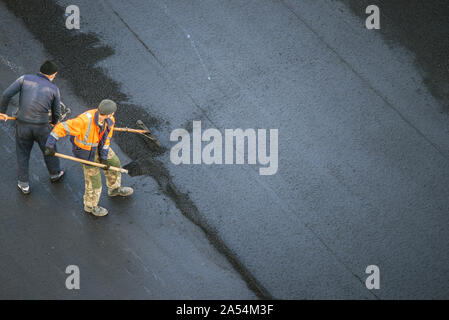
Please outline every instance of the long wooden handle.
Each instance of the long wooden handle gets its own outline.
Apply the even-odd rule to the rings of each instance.
[[[146,130],[139,129],[135,129],[124,127],[126,128],[114,128],[114,131],[126,132],[137,133],[150,133]],[[17,118],[16,117],[12,117],[8,116],[8,120],[17,120]]]
[[[135,133],[148,133],[148,131],[146,130],[137,129],[133,129],[125,127],[126,128],[114,128],[114,131],[128,132]]]
[[[135,133],[142,134],[146,137],[152,140],[159,146],[160,146],[160,144],[157,140],[157,139],[153,137],[149,131],[144,129],[133,129],[125,127],[126,128],[114,128],[114,131],[125,132]]]
[[[55,153],[55,156],[66,159],[89,165],[94,166],[101,168],[106,169],[107,166],[106,165],[95,162],[93,162],[81,159],[63,154],[59,153]],[[110,170],[116,171],[128,174],[128,170],[111,166],[109,169]]]

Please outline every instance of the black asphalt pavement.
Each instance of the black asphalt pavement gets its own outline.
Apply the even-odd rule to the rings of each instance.
[[[436,1],[218,0],[173,1],[2,0],[0,8],[0,92],[23,73],[35,73],[44,59],[53,58],[61,69],[55,82],[60,87],[63,101],[73,109],[72,117],[108,98],[118,102],[117,126],[135,127],[138,118],[147,124],[163,145],[159,148],[137,135],[115,132],[113,147],[132,175],[124,176],[123,183],[136,189],[130,199],[108,199],[105,185],[101,202],[111,213],[102,219],[82,212],[83,178],[80,165],[63,159],[67,174],[62,182],[51,185],[38,147],[33,150],[31,165],[31,195],[23,196],[17,189],[13,122],[0,124],[0,298],[17,299],[143,299],[449,299],[449,122],[448,1]],[[216,129],[225,137],[225,129],[276,129],[278,133],[278,165],[273,175],[260,175],[261,164],[173,164],[169,151],[176,144],[169,137],[178,128],[194,136],[194,121],[201,121],[201,130]],[[65,26],[65,7],[76,4],[80,10],[80,30],[68,30]],[[365,8],[372,3],[380,7],[380,30],[367,30]],[[67,290],[65,284],[67,265],[80,267],[81,290]],[[366,268],[372,264],[380,269],[380,289],[366,288]],[[69,139],[59,142],[61,152],[71,154]],[[9,115],[17,106],[17,97],[10,106]]]

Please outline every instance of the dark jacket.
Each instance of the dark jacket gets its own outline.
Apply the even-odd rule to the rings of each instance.
[[[19,78],[6,89],[3,93],[2,99],[0,103],[0,113],[6,113],[7,108],[10,101],[13,96],[20,92],[19,103],[19,110],[17,118],[19,122],[35,124],[47,124],[49,120],[48,114],[50,110],[52,114],[51,123],[56,124],[60,117],[60,93],[58,87],[54,84],[42,73],[39,73],[35,75],[24,75]]]

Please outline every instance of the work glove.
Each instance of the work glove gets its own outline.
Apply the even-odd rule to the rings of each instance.
[[[47,156],[55,156],[55,150],[54,148],[46,147],[45,150],[44,155]]]
[[[107,159],[100,159],[100,163],[107,166],[105,169],[105,170],[109,170],[110,166],[110,165]]]

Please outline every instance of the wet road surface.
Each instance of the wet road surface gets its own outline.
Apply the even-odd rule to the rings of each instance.
[[[1,217],[2,275],[1,297],[26,298],[116,297],[121,298],[215,298],[346,299],[448,298],[449,224],[447,77],[432,64],[448,65],[438,54],[447,47],[448,25],[440,17],[449,9],[445,2],[395,7],[380,1],[381,31],[365,29],[363,7],[350,1],[93,1],[77,0],[81,13],[81,30],[65,30],[63,13],[69,1],[5,1],[1,2],[1,42],[1,89],[23,72],[33,72],[47,56],[56,60],[61,70],[58,83],[65,101],[76,114],[108,97],[119,102],[118,123],[132,128],[138,118],[149,124],[165,148],[151,148],[139,137],[117,133],[113,139],[124,164],[130,161],[140,176],[126,177],[124,182],[136,188],[134,198],[121,201],[101,199],[112,212],[106,219],[95,219],[81,212],[83,184],[80,166],[63,162],[70,168],[63,184],[49,185],[39,152],[33,153],[33,193],[26,200],[15,189],[13,128],[1,125],[2,163],[2,198],[6,211]],[[193,120],[201,120],[203,129],[265,128],[279,130],[279,165],[276,175],[259,176],[259,165],[174,165],[170,160],[170,132],[181,127],[191,132]],[[401,32],[417,11],[424,14],[423,23],[436,11],[440,28],[426,22],[423,26],[441,42],[428,50],[421,28],[406,34],[418,44],[411,47]],[[64,289],[64,267],[69,264],[80,265],[84,287],[76,293]],[[381,290],[368,290],[365,286],[367,265],[378,265],[381,273]],[[67,141],[62,144],[64,153],[71,152]],[[425,51],[434,59],[422,57]]]

